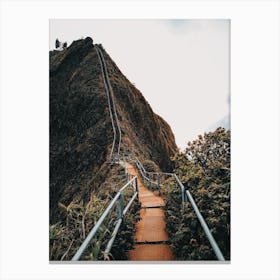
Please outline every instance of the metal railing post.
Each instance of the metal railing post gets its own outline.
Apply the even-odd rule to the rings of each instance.
[[[137,199],[139,199],[139,195],[138,184],[138,179],[137,176],[135,180],[135,184],[137,195]]]
[[[183,204],[186,202],[187,202],[187,197],[185,193],[185,188],[183,184],[181,182],[176,174],[174,174],[174,177],[177,182],[181,188],[182,205]]]
[[[183,205],[185,202],[185,194],[184,196],[185,190],[183,189],[185,188],[181,189],[182,203]]]
[[[121,191],[120,194],[120,195],[118,199],[118,210],[119,208],[118,215],[118,219],[121,219],[123,216],[123,207],[124,209],[123,202],[123,195]]]
[[[157,177],[157,185],[159,193],[160,193],[160,175],[158,172]]]
[[[127,166],[125,162],[125,175],[127,182],[128,180]]]
[[[185,186],[184,189],[184,201],[185,203],[188,202],[188,197],[186,193]]]

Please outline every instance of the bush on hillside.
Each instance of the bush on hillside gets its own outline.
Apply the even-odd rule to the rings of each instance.
[[[175,172],[188,190],[190,191],[220,248],[226,259],[230,260],[230,131],[226,131],[222,128],[218,128],[216,131],[207,133],[201,135],[195,140],[189,143],[185,151],[176,155],[173,159],[175,166]],[[167,228],[174,252],[177,258],[181,260],[216,260],[215,255],[194,212],[190,203],[187,203],[182,210],[180,189],[173,180],[169,179],[165,185],[164,193],[167,202],[166,206]]]
[[[159,167],[155,164],[156,163],[150,160],[144,160],[142,163],[143,166],[147,172],[160,172],[160,171]]]
[[[61,213],[61,222],[49,226],[49,243],[50,241],[49,260],[71,260],[90,231],[94,226],[103,213],[118,189],[125,183],[124,176],[119,174],[117,168],[110,176],[110,177],[99,191],[91,192],[89,201],[81,199],[73,201],[67,205],[60,202],[58,206]],[[134,225],[139,219],[139,212],[140,206],[139,201],[135,200],[126,214],[124,218],[110,253],[111,259],[118,260],[126,260],[128,251],[133,248],[134,241]],[[118,203],[116,203],[92,240],[82,256],[80,260],[89,260],[93,261],[100,260],[104,260],[104,251],[116,224],[118,213]],[[123,192],[123,196],[124,206],[126,206],[133,194],[132,188],[128,187]],[[112,191],[112,182],[119,182],[118,186]]]

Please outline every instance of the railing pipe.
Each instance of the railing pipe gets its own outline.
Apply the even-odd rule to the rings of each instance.
[[[105,218],[106,218],[110,211],[113,206],[118,199],[120,195],[120,192],[118,192],[111,202],[102,215],[90,232],[72,259],[74,261],[79,260],[79,259],[90,242],[96,233],[98,229],[103,222]]]
[[[118,219],[121,219],[123,216],[123,207],[124,209],[123,202],[123,195],[121,191],[118,199]]]
[[[135,183],[135,187],[137,195],[137,199],[138,198],[138,194],[139,190],[138,185],[138,178],[136,178]]]
[[[160,175],[161,174],[157,173],[157,184],[158,190],[160,193]]]
[[[111,236],[111,238],[108,243],[106,247],[105,252],[104,251],[105,256],[107,256],[111,250],[111,248],[114,242],[119,229],[121,225],[123,219],[121,218],[119,218],[117,223]]]
[[[123,208],[122,191],[135,180],[137,179],[137,176],[134,176],[131,180],[124,185],[115,196],[95,225],[90,232],[76,253],[73,257],[72,260],[73,261],[79,260],[81,256],[96,233],[100,226],[103,222],[109,213],[111,209],[118,199],[119,201],[119,214],[118,218],[122,217],[124,212]]]
[[[104,82],[105,90],[107,95],[109,107],[109,111],[110,117],[112,123],[113,133],[114,134],[113,138],[113,142],[110,154],[110,159],[112,162],[112,158],[115,146],[116,138],[116,132],[115,123],[114,125],[112,110],[111,105],[109,88],[106,82],[106,74],[104,70],[104,63],[101,51],[99,48],[100,47],[95,46],[96,51],[98,55],[99,61],[101,65],[101,69],[102,75]]]
[[[214,238],[207,225],[194,200],[192,196],[188,190],[187,189],[186,193],[198,218],[205,233],[215,253],[218,260],[221,261],[225,261],[225,259],[221,251]]]
[[[146,176],[146,171],[142,164],[136,156],[136,160],[140,166],[140,167],[145,174]]]
[[[120,152],[121,140],[122,136],[121,133],[121,129],[119,123],[118,115],[117,115],[115,103],[113,90],[111,86],[110,80],[108,74],[106,63],[102,52],[97,45],[96,47],[101,65],[103,78],[106,89],[107,95],[108,93],[108,98],[110,113],[111,119],[113,123],[113,120],[113,114],[114,114],[116,124],[118,132],[119,140],[118,138],[118,143],[117,156],[119,157]],[[114,122],[113,124],[114,134],[114,143],[112,151],[114,150],[116,137],[116,130]],[[113,160],[117,162],[118,162],[118,158]],[[112,153],[111,155],[111,160],[112,158]],[[112,111],[113,108],[113,112]]]
[[[136,163],[137,167],[140,172],[142,177],[146,179],[149,179],[144,175],[143,171],[140,166]]]
[[[135,180],[137,179],[137,176],[135,176],[125,184],[119,191],[120,192],[121,192],[129,185]]]
[[[180,181],[178,177],[174,172],[174,177],[177,182],[181,188],[181,192],[182,202],[183,203],[187,202],[187,198],[185,192],[185,188],[181,181]]]
[[[189,200],[196,214],[205,233],[214,251],[216,256],[219,261],[225,261],[225,259],[209,228],[198,208],[192,196],[188,190],[185,190],[185,187],[175,173],[163,173],[163,172],[160,174],[164,174],[168,175],[173,176],[179,185],[181,189],[182,202],[183,204]],[[140,161],[136,157],[136,161],[134,161],[144,180],[146,179],[148,181],[155,184],[160,185],[159,180],[159,176],[158,179],[158,183],[154,182],[142,173],[149,174],[155,174],[159,175],[159,173],[157,172],[147,172],[144,168]],[[136,182],[137,184],[137,180],[136,178]],[[137,192],[138,194],[138,190],[137,188]]]
[[[158,187],[158,182],[153,181],[149,178],[143,175],[144,179],[145,179],[152,184],[157,185]]]
[[[105,254],[105,257],[108,256],[108,255],[111,250],[112,246],[114,242],[120,227],[123,220],[123,218],[119,218],[115,227],[112,233],[111,238],[107,244],[104,254]],[[131,205],[137,196],[138,194],[136,191],[133,196],[130,200],[129,202],[123,211],[123,213],[122,217],[125,216],[126,213],[129,209]]]
[[[160,174],[165,175],[174,176],[174,173],[160,172]],[[150,172],[146,171],[146,173],[151,174],[158,174],[158,172]]]
[[[131,199],[123,211],[123,216],[124,216],[130,207],[134,200],[138,195],[138,192],[136,192]]]

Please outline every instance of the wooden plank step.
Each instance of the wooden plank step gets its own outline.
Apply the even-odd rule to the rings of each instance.
[[[142,219],[137,223],[136,228],[136,241],[139,242],[145,242],[162,241],[166,241],[168,240],[168,236],[165,229],[165,223],[163,210],[159,208],[145,208],[140,210],[140,217],[142,217]]]
[[[134,261],[168,261],[173,260],[172,252],[171,251],[169,245],[155,244],[149,245],[151,244],[147,244],[143,245],[135,245],[133,250],[129,252],[129,260]]]
[[[174,260],[171,248],[168,243],[168,236],[165,228],[166,226],[165,218],[163,209],[162,209],[165,205],[163,199],[156,194],[150,191],[143,185],[140,177],[137,171],[131,164],[127,164],[127,166],[130,170],[132,174],[137,175],[138,179],[139,194],[139,198],[141,205],[140,216],[141,220],[136,224],[136,234],[135,232],[136,243],[133,250],[129,251],[128,259],[134,261],[165,261]],[[137,244],[138,241],[141,244]]]

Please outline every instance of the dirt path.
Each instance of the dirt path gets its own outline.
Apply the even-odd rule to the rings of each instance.
[[[165,244],[168,240],[168,236],[164,226],[166,226],[164,212],[161,206],[164,206],[164,202],[162,198],[150,191],[143,185],[139,175],[136,169],[132,165],[127,163],[128,173],[138,176],[139,198],[141,205],[140,215],[141,219],[136,225],[136,232],[135,236],[136,240],[136,244],[134,245],[134,249],[129,252],[129,260],[136,261],[164,261],[173,260],[173,257],[171,249],[169,245]]]

